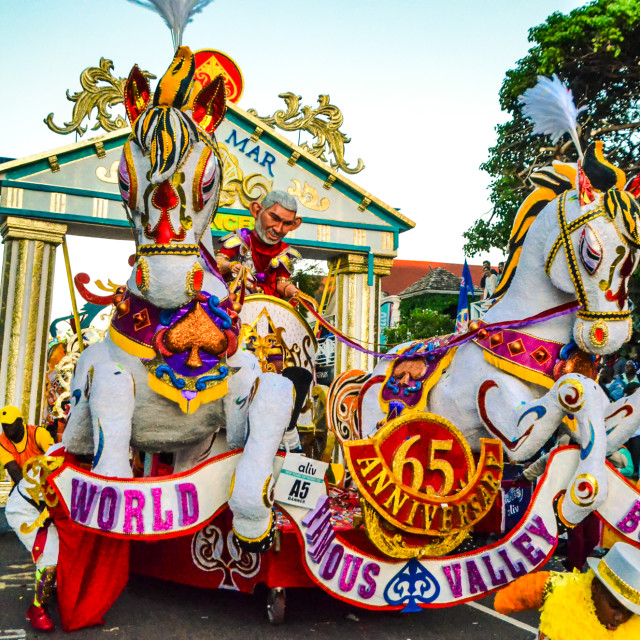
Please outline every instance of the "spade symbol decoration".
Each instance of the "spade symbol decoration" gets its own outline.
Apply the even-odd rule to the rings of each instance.
[[[172,353],[179,353],[189,350],[189,356],[185,364],[193,369],[200,368],[203,364],[198,351],[201,350],[210,355],[216,356],[224,352],[228,346],[228,340],[226,336],[217,326],[198,301],[192,310],[166,331],[163,342],[166,349]]]
[[[440,592],[440,585],[434,576],[416,559],[412,557],[404,566],[388,583],[384,593],[384,598],[389,605],[406,605],[402,612],[405,613],[422,611],[418,603],[426,604],[435,601]]]

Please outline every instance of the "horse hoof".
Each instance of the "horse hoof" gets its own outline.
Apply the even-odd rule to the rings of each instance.
[[[272,511],[270,526],[266,533],[255,539],[248,538],[238,534],[234,527],[233,532],[235,539],[242,550],[249,553],[264,553],[270,549],[274,541],[276,530],[276,519]]]

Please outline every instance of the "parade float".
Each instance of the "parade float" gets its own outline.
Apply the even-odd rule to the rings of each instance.
[[[286,587],[320,587],[337,599],[368,609],[412,612],[475,600],[546,564],[563,532],[594,512],[624,540],[640,545],[640,492],[605,462],[636,430],[640,421],[640,395],[609,403],[595,380],[594,358],[617,350],[630,338],[631,322],[626,288],[640,256],[638,182],[605,160],[601,143],[590,144],[577,164],[557,163],[532,175],[533,190],[514,221],[508,264],[493,306],[465,332],[402,345],[392,353],[376,353],[326,320],[303,297],[296,301],[346,348],[380,362],[371,372],[356,368],[337,376],[327,394],[314,384],[302,403],[284,369],[295,366],[313,375],[317,336],[300,313],[281,299],[246,295],[241,277],[230,287],[218,274],[210,229],[215,218],[222,181],[222,164],[214,133],[225,115],[225,82],[212,77],[193,88],[194,55],[181,45],[152,95],[147,76],[134,66],[124,87],[124,101],[132,130],[117,167],[119,188],[137,242],[129,281],[102,298],[114,308],[107,334],[76,357],[74,376],[66,391],[69,410],[62,439],[66,455],[34,461],[42,473],[32,495],[45,502],[60,534],[58,589],[63,627],[68,630],[99,622],[125,585],[130,571],[195,586],[253,592],[259,583],[269,587],[268,612],[272,623],[284,620]],[[539,132],[556,136],[575,132],[575,109],[560,81],[544,79],[523,97]],[[564,421],[576,444],[553,450],[545,473],[520,511],[510,511],[508,462],[533,458]],[[304,427],[309,426],[325,422],[332,436],[304,453],[286,433],[292,418]],[[130,450],[145,454],[132,467]]]

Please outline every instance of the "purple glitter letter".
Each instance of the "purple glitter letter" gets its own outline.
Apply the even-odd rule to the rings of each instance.
[[[371,562],[364,566],[362,573],[362,577],[367,586],[365,584],[361,584],[358,588],[358,595],[364,599],[369,599],[375,594],[377,586],[375,580],[373,580],[371,576],[378,576],[380,572],[380,567],[376,562]]]
[[[193,524],[197,522],[199,517],[199,505],[197,489],[193,483],[180,483],[177,487],[179,502],[179,521],[181,526],[185,527]]]
[[[542,518],[540,516],[536,516],[532,518],[532,523],[528,524],[526,528],[529,532],[542,538],[549,544],[553,547],[557,542],[557,538],[551,535],[547,529]]]
[[[500,569],[497,575],[496,574],[491,561],[491,556],[488,554],[481,556],[490,576],[492,582],[492,586],[497,587],[505,584],[509,581],[504,570]]]
[[[463,596],[462,590],[461,567],[460,563],[455,563],[450,566],[443,567],[443,571],[447,579],[451,589],[452,594],[455,598],[459,598]],[[452,575],[452,569],[455,575],[455,579]]]
[[[357,579],[358,573],[363,561],[363,559],[359,557],[355,557],[351,554],[346,554],[339,584],[340,589],[344,592],[350,592],[353,588]],[[353,564],[350,575],[347,579],[352,562]]]
[[[159,487],[151,489],[153,500],[154,519],[153,530],[156,531],[167,531],[173,529],[173,513],[170,509],[166,513],[166,517],[163,521],[161,499],[162,501],[162,488]]]
[[[530,536],[526,533],[523,533],[512,541],[513,546],[523,554],[534,568],[545,559],[545,555],[542,551],[531,544],[532,540]]]
[[[323,560],[320,570],[320,575],[323,579],[328,580],[332,579],[336,573],[344,553],[344,547],[339,544],[334,544],[329,552]]]
[[[631,534],[636,530],[640,521],[640,501],[636,501],[625,517],[616,525],[620,530],[626,534]]]
[[[514,564],[509,557],[506,549],[503,548],[498,551],[498,553],[505,563],[512,575],[514,579],[524,575],[528,572],[524,564],[519,560],[514,566]]]
[[[72,480],[72,490],[70,514],[71,520],[84,524],[88,520],[93,509],[98,487],[92,483],[74,478]]]
[[[486,585],[474,560],[467,560],[466,565],[469,583],[470,593],[475,595],[478,591],[485,592],[488,590]]]
[[[115,524],[117,517],[118,510],[120,502],[120,495],[117,489],[112,486],[107,486],[102,489],[98,507],[97,523],[102,531],[111,531]]]
[[[136,518],[136,533],[140,534],[144,534],[144,520],[142,512],[145,502],[145,496],[141,491],[132,489],[124,489],[125,506],[124,533],[129,534],[133,534],[133,519]],[[134,499],[136,502],[135,507],[134,505]]]

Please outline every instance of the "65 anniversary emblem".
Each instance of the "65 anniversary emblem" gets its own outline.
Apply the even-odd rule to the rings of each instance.
[[[370,439],[344,442],[346,461],[363,499],[363,512],[367,533],[376,546],[387,555],[403,558],[444,555],[459,545],[468,535],[473,525],[483,518],[492,506],[500,488],[503,468],[502,447],[498,440],[482,439],[477,467],[467,442],[455,426],[438,415],[414,412],[389,422]]]

